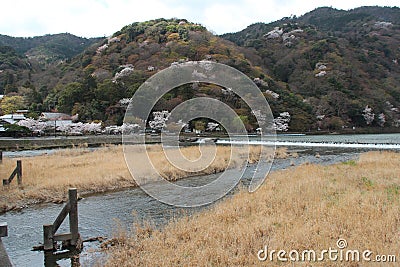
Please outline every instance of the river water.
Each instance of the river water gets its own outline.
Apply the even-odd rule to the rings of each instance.
[[[116,231],[117,226],[129,229],[133,222],[147,220],[161,227],[172,218],[197,211],[208,207],[196,208],[177,208],[163,204],[150,197],[139,188],[95,195],[80,200],[78,205],[79,213],[79,230],[83,239],[100,236],[105,237],[112,237]],[[101,265],[105,256],[98,249],[98,242],[84,244],[84,251],[77,257],[69,255],[62,255],[45,257],[43,252],[30,251],[32,247],[42,242],[43,238],[42,225],[52,223],[65,204],[43,204],[34,206],[18,211],[9,212],[0,216],[0,222],[8,222],[9,236],[2,239],[14,266],[74,266],[77,261],[83,266],[90,266],[96,263]],[[276,159],[272,166],[272,171],[291,167],[291,164],[297,165],[307,162],[323,164],[331,164],[356,159],[361,152],[373,149],[390,149],[400,151],[400,134],[388,134],[386,135],[360,135],[346,136],[342,135],[322,136],[307,136],[295,135],[279,136],[277,145],[288,143],[289,150],[298,152],[299,158],[281,159]],[[199,177],[192,177],[180,180],[176,183],[188,186],[200,185],[217,178],[218,174]],[[246,186],[255,169],[251,167],[246,170],[241,182]],[[58,232],[67,232],[69,224],[63,224]],[[367,144],[375,146],[346,146],[346,144]],[[242,138],[236,137],[234,142],[240,142]],[[336,144],[328,147],[323,144]],[[317,152],[321,157],[314,157]],[[4,156],[15,156],[15,154],[9,154]],[[224,139],[218,141],[224,144]],[[321,146],[313,145],[308,144],[319,144]]]

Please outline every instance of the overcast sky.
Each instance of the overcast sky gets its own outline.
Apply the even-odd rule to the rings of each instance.
[[[398,0],[341,0],[331,1],[321,0],[317,1],[299,0],[198,0],[191,1],[178,0],[1,0],[0,34],[18,37],[25,37],[68,32],[78,36],[87,37],[95,37],[108,36],[119,30],[124,26],[137,21],[142,21],[159,18],[185,18],[192,22],[199,23],[218,34],[240,31],[252,23],[261,22],[271,22],[294,14],[298,16],[322,6],[331,6],[335,8],[348,10],[356,7],[376,5],[383,6],[399,6]]]

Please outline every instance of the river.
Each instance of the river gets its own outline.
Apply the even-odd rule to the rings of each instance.
[[[99,236],[112,237],[118,224],[128,229],[133,222],[141,221],[145,219],[161,227],[173,217],[194,212],[207,207],[197,208],[177,208],[160,203],[147,195],[139,188],[95,195],[80,200],[78,205],[79,213],[79,230],[83,239]],[[64,255],[45,257],[43,252],[30,251],[32,247],[42,242],[43,238],[42,225],[52,223],[62,208],[64,204],[44,204],[34,206],[18,211],[9,212],[0,216],[0,222],[8,222],[9,236],[2,239],[14,266],[72,266],[73,261],[78,261],[83,266],[90,266],[96,263],[101,264],[104,260],[105,255],[98,251],[98,242],[84,244],[85,249],[78,258],[70,255]],[[361,152],[373,149],[393,149],[400,152],[400,134],[386,134],[384,135],[359,135],[345,136],[341,135],[317,136],[293,135],[279,136],[277,145],[284,143],[289,143],[289,150],[298,152],[299,158],[281,159],[275,159],[271,171],[290,168],[292,164],[297,165],[307,162],[323,164],[331,164],[356,159]],[[201,185],[216,178],[218,174],[199,177],[192,177],[180,180],[176,183],[188,186]],[[246,171],[240,183],[247,185],[254,169],[250,167]],[[367,146],[346,146],[346,144],[365,144],[376,145],[375,147]],[[16,154],[7,154],[4,156],[23,156],[25,152],[21,151]],[[68,225],[63,224],[58,232],[66,232]],[[241,137],[235,137],[234,142],[240,142]],[[318,144],[322,146],[311,146],[306,144]],[[337,144],[327,147],[323,144],[328,144]],[[321,157],[314,157],[317,152]],[[224,143],[223,139],[218,142]]]

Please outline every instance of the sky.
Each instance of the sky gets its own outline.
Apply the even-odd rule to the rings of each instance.
[[[82,37],[98,37],[109,36],[126,25],[139,21],[144,21],[159,18],[184,18],[192,22],[199,23],[215,33],[220,34],[239,31],[256,22],[272,22],[293,15],[299,16],[321,6],[328,6],[346,10],[362,6],[399,6],[398,0],[339,0],[333,1],[322,0],[316,1],[298,0],[192,0],[82,0],[5,0],[1,1],[0,34],[8,35],[16,37],[29,37],[50,34],[63,33],[67,32]]]

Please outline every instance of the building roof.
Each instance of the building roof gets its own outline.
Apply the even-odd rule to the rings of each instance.
[[[3,121],[7,123],[12,124],[16,123],[18,121],[26,119],[26,117],[22,114],[6,114],[2,116],[0,116],[0,121]]]
[[[14,119],[18,120],[25,119],[25,116],[22,114],[6,114],[2,116],[0,116],[0,119]]]
[[[71,120],[71,116],[67,114],[63,113],[49,112],[43,112],[42,114],[41,112],[40,118],[46,120]]]

